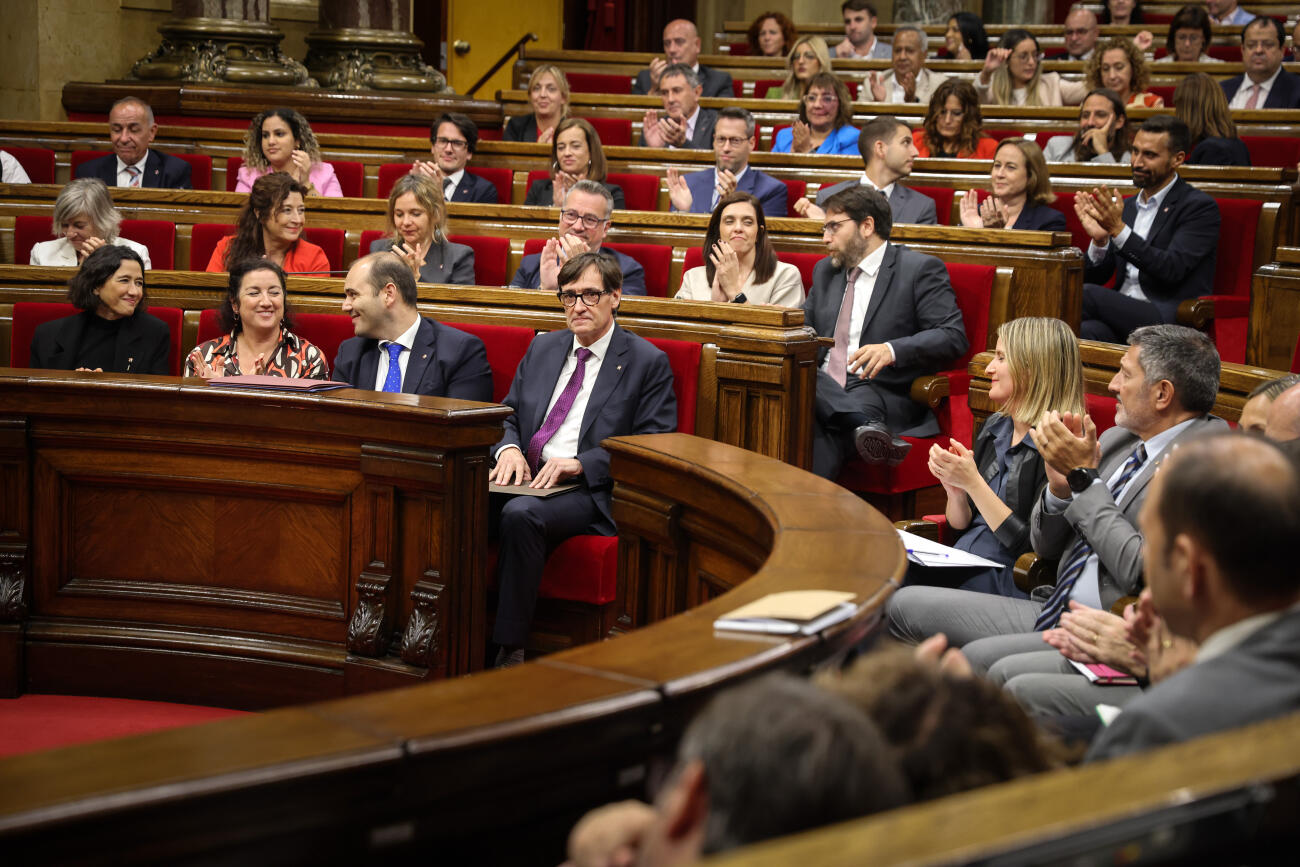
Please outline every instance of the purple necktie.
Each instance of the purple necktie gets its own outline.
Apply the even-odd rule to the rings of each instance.
[[[828,366],[829,372],[839,385],[845,386],[847,381],[848,346],[850,339],[850,325],[853,311],[856,282],[861,273],[860,267],[855,267],[847,274],[845,291],[837,318],[834,335],[834,344],[830,350]]]
[[[564,422],[574,403],[583,383],[586,363],[593,354],[589,348],[579,347],[576,352],[578,363],[567,384],[547,416],[543,425],[530,440],[527,455],[528,464],[534,474],[538,471],[543,449]]]

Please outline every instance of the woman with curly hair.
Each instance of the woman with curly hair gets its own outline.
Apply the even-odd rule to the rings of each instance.
[[[245,138],[244,165],[239,169],[236,192],[249,192],[256,180],[270,173],[286,173],[305,188],[308,195],[342,197],[343,193],[332,166],[322,160],[317,141],[306,119],[297,111],[287,108],[271,108],[254,116]]]
[[[1000,105],[1051,106],[1072,105],[1080,103],[1090,88],[1083,81],[1065,81],[1057,72],[1043,72],[1038,40],[1025,29],[1016,28],[1005,32],[997,48],[990,49],[983,68],[976,78],[975,86],[981,103]]]
[[[795,24],[785,15],[778,11],[769,11],[759,15],[751,24],[747,32],[747,42],[752,56],[780,57],[785,55],[787,48],[793,44],[798,35]]]
[[[845,84],[831,73],[820,73],[811,79],[806,93],[800,102],[799,116],[794,126],[780,130],[775,136],[772,153],[807,153],[857,155],[858,128],[852,127],[853,105]]]
[[[787,57],[788,74],[782,86],[770,88],[767,92],[766,99],[802,99],[812,79],[819,74],[831,72],[831,61],[829,49],[823,38],[815,35],[806,35],[796,40]]]
[[[997,141],[981,134],[982,116],[975,88],[967,81],[951,77],[940,84],[932,94],[926,118],[922,127],[913,131],[913,138],[920,157],[991,159],[997,148]]]
[[[305,223],[304,186],[287,174],[277,172],[259,178],[253,183],[250,195],[238,218],[234,235],[227,236],[218,243],[206,268],[207,272],[224,272],[249,258],[267,258],[289,273],[330,272],[330,263],[321,248],[301,238]]]
[[[1144,91],[1149,83],[1149,74],[1143,54],[1131,39],[1116,37],[1098,45],[1085,67],[1085,80],[1089,91],[1104,87],[1117,94],[1126,106],[1157,108],[1164,107],[1163,99],[1159,95]]]

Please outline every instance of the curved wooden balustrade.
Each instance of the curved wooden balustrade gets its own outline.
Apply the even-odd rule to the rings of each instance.
[[[851,493],[779,461],[689,435],[669,434],[610,439],[624,593],[654,617],[680,614],[607,642],[575,648],[514,669],[267,713],[207,725],[0,760],[0,851],[9,863],[181,862],[199,859],[245,863],[368,861],[413,854],[447,863],[555,863],[570,822],[584,809],[614,798],[642,795],[649,759],[670,750],[686,719],[717,691],[766,670],[806,668],[859,641],[873,629],[904,566],[904,552],[890,524]],[[819,635],[795,639],[717,634],[711,624],[719,614],[771,591],[824,587],[854,592],[861,607],[853,619]]]

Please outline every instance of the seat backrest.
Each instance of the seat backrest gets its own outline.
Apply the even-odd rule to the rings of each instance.
[[[211,308],[201,311],[196,337],[197,343],[201,344],[218,337],[222,332],[218,322],[216,309]]]
[[[228,158],[226,174],[226,190],[233,193],[236,190],[238,173],[244,161],[242,156],[233,156]]]
[[[1055,199],[1049,206],[1060,213],[1065,217],[1067,229],[1070,233],[1073,245],[1079,249],[1086,252],[1090,245],[1091,240],[1078,217],[1075,208],[1075,194],[1071,192],[1055,193]]]
[[[632,76],[613,74],[567,72],[565,76],[571,93],[588,93],[626,95],[630,94],[633,81]]]
[[[742,99],[746,98],[744,92],[744,80],[735,77],[732,82],[733,97],[737,99]]]
[[[491,182],[497,189],[499,204],[510,204],[512,200],[511,191],[513,180],[513,171],[509,168],[483,167],[467,166],[466,171]]]
[[[47,148],[33,147],[16,147],[5,145],[3,149],[17,160],[32,183],[45,184],[51,184],[55,182],[55,155],[53,150]]]
[[[70,176],[75,178],[77,170],[81,164],[110,154],[112,151],[73,151],[70,157]]]
[[[196,154],[174,153],[172,155],[188,163],[191,169],[191,185],[194,190],[210,191],[212,180],[212,158],[205,154]]]
[[[608,173],[607,177],[608,183],[620,185],[624,192],[626,210],[656,211],[658,203],[659,179],[655,175],[626,173]]]
[[[1174,93],[1176,89],[1174,85],[1149,85],[1147,91],[1158,96],[1163,100],[1165,107],[1172,108],[1174,103]]]
[[[616,250],[634,259],[641,264],[645,272],[645,282],[647,295],[654,297],[666,297],[671,266],[672,250],[670,245],[621,243],[606,243],[602,246]]]
[[[57,236],[52,233],[52,225],[50,217],[34,215],[17,215],[14,219],[14,263],[20,265],[29,265],[32,247],[36,244],[55,239]]]
[[[235,226],[219,224],[200,224],[192,225],[191,232],[191,238],[190,271],[205,271],[208,264],[218,244],[222,238],[235,233]]]
[[[827,257],[822,253],[794,252],[779,251],[777,255],[780,261],[793,265],[798,268],[804,288],[805,297],[812,284],[813,270],[818,262]]]
[[[1259,201],[1235,199],[1216,199],[1220,212],[1221,222],[1213,293],[1249,298],[1254,267],[1254,255],[1259,219],[1263,203]]]
[[[945,263],[958,306],[961,312],[969,347],[962,357],[949,366],[955,370],[965,371],[971,358],[987,348],[991,297],[996,275],[996,266],[964,263]]]
[[[371,244],[375,241],[385,237],[386,233],[380,230],[366,230],[361,233],[358,249],[360,257],[369,254]]]
[[[615,146],[633,146],[632,127],[631,119],[613,118],[585,117],[597,132],[604,147]]]
[[[308,313],[295,313],[294,332],[314,345],[319,349],[329,365],[329,369],[333,371],[340,344],[345,340],[354,336],[354,327],[350,316],[342,314]]]
[[[475,284],[483,286],[505,286],[508,282],[509,239],[500,237],[469,235],[447,235],[450,242],[468,245],[475,251]]]
[[[693,246],[685,248],[682,271],[684,279],[685,272],[691,269],[705,265],[702,248]]]
[[[688,341],[656,338],[646,338],[667,355],[674,379],[673,387],[677,405],[677,432],[695,434],[696,406],[699,387],[698,383],[702,348],[700,344]]]
[[[1267,136],[1252,136],[1242,135],[1241,139],[1248,149],[1252,165],[1258,167],[1288,168],[1296,166],[1300,161],[1300,137],[1289,135]]]
[[[936,208],[936,215],[939,225],[950,225],[952,220],[952,209],[955,190],[951,188],[941,188],[917,186],[911,186],[910,189],[915,192],[926,196],[934,200]]]
[[[508,393],[518,366],[526,353],[534,335],[532,329],[520,326],[509,326],[445,321],[444,324],[474,335],[483,341],[493,378],[493,400],[500,403]]]
[[[539,181],[545,180],[551,176],[549,170],[540,169],[538,170],[530,170],[527,174],[527,178],[525,184],[525,191],[531,190],[532,186]],[[548,207],[550,203],[546,203]]]
[[[330,265],[330,269],[336,271],[342,270],[343,252],[345,237],[345,230],[337,228],[305,227],[302,233],[303,239],[322,248]]]
[[[787,188],[787,217],[797,218],[801,216],[795,209],[795,203],[806,196],[807,186],[807,182],[802,180],[787,179],[781,178],[780,180],[784,183]]]
[[[784,83],[782,79],[761,79],[754,82],[754,98],[759,99],[766,98],[768,91],[775,87],[780,88]]]
[[[1021,137],[1022,131],[1013,129],[993,128],[984,127],[982,133],[998,141],[1008,138]]]
[[[1114,426],[1117,403],[1113,395],[1085,393],[1085,410],[1095,424],[1099,435],[1109,428]]]
[[[413,163],[389,163],[379,166],[377,186],[377,196],[382,199],[388,199],[393,187],[400,178],[411,172]]]
[[[34,302],[16,302],[13,306],[12,318],[10,367],[26,369],[30,364],[30,345],[34,330],[43,323],[73,315],[78,311],[72,304],[66,303]]]
[[[523,255],[526,256],[541,252],[545,244],[547,239],[541,238],[530,238],[525,240],[523,248]]]
[[[129,220],[123,219],[120,228],[120,236],[144,245],[148,250],[153,269],[172,270],[175,265],[175,249],[176,227],[174,222],[159,220]]]
[[[328,163],[333,167],[344,197],[359,198],[363,196],[364,168],[362,162],[350,161],[332,161]]]
[[[180,376],[183,354],[186,350],[182,346],[183,311],[179,308],[171,307],[156,307],[150,306],[146,311],[163,321],[168,327],[170,332],[169,374],[173,376]]]

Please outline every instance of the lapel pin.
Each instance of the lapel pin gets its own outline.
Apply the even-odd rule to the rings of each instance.
[[[422,356],[422,360],[426,359],[428,358],[428,354],[426,353],[425,352]]]
[[[619,365],[617,365],[616,370],[621,371],[623,367],[621,364]]]

